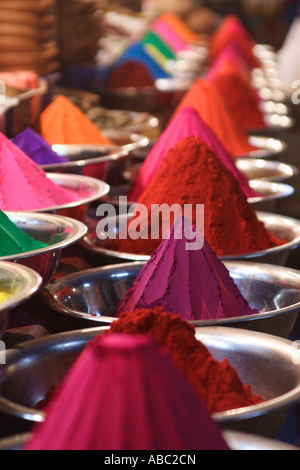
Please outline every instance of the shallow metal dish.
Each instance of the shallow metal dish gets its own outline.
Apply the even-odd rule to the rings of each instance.
[[[294,326],[300,309],[300,272],[293,270],[276,266],[252,263],[234,262],[229,262],[225,264],[238,288],[251,307],[260,310],[259,314],[241,317],[200,321],[190,321],[195,326],[227,326],[272,334],[287,338]],[[65,315],[86,321],[87,325],[91,327],[92,323],[110,323],[116,320],[115,311],[145,264],[145,262],[134,262],[97,268],[61,278],[52,282],[42,292],[42,299],[50,308]]]
[[[235,162],[236,167],[246,176],[248,180],[255,180],[260,179],[264,181],[281,182],[298,175],[299,171],[297,167],[281,162],[261,159],[237,158]]]
[[[248,202],[252,204],[255,210],[260,211],[268,212],[272,212],[276,210],[276,203],[281,199],[286,198],[294,194],[295,190],[292,186],[286,184],[259,180],[249,180],[249,184],[260,196],[258,197],[248,198]]]
[[[223,431],[223,436],[228,445],[231,450],[239,451],[270,450],[294,451],[299,449],[292,445],[273,439],[269,439],[264,437],[232,431]],[[7,437],[0,440],[0,451],[22,451],[29,440],[30,440],[32,433],[26,433]]]
[[[11,296],[5,301],[0,303],[0,339],[2,337],[7,325],[8,316],[10,311],[31,298],[39,289],[42,283],[42,279],[40,275],[31,269],[27,267],[12,263],[0,261],[0,291],[8,294]]]
[[[222,327],[196,328],[196,336],[209,350],[216,360],[221,361],[226,358],[236,370],[243,383],[250,385],[253,392],[262,396],[264,403],[212,415],[222,429],[239,431],[272,438],[278,433],[286,418],[288,410],[300,400],[300,352],[292,342],[261,333]],[[35,405],[43,399],[51,386],[60,386],[70,368],[74,363],[88,342],[97,335],[107,331],[107,326],[58,334],[21,345],[19,350],[7,351],[6,364],[1,368],[0,379],[0,412],[15,418],[20,424],[26,422],[31,425],[35,422],[42,422],[45,418],[45,413],[35,409]]]
[[[27,266],[37,272],[43,278],[43,286],[49,282],[56,271],[59,263],[62,250],[77,243],[84,237],[87,232],[87,228],[82,222],[69,218],[51,214],[29,213],[20,213],[8,212],[7,215],[14,224],[22,231],[36,240],[48,245],[47,247],[30,252],[8,256],[0,257],[0,261],[8,261]]]
[[[270,158],[273,156],[278,155],[287,149],[287,144],[283,141],[272,137],[260,136],[249,136],[249,143],[258,150],[253,150],[246,154],[237,156],[237,158],[252,158],[256,159],[265,158]]]
[[[257,212],[258,219],[264,223],[266,228],[269,232],[288,242],[280,246],[257,252],[234,255],[223,256],[221,260],[227,260],[256,261],[258,262],[284,266],[287,260],[290,251],[296,248],[300,245],[300,221],[280,215],[261,212]],[[101,256],[109,258],[110,263],[119,262],[122,260],[133,261],[148,261],[151,256],[131,253],[126,253],[110,250],[105,247],[107,241],[105,240],[106,234],[99,233],[100,237],[99,239],[96,229],[97,224],[95,222],[89,229],[87,235],[82,239],[81,243],[86,249]],[[116,237],[118,235],[120,217],[126,219],[127,215],[116,216]]]
[[[86,176],[69,174],[48,173],[47,176],[52,182],[65,189],[75,192],[78,196],[78,201],[76,201],[59,206],[53,207],[49,207],[42,209],[31,210],[30,212],[37,213],[49,213],[69,217],[84,222],[87,210],[91,202],[98,200],[107,195],[110,190],[110,186],[106,183],[100,180]]]

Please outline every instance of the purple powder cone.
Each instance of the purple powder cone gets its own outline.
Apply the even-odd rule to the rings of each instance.
[[[17,135],[13,140],[14,144],[18,147],[38,165],[40,166],[44,165],[61,163],[63,162],[67,162],[68,160],[64,158],[57,155],[52,149],[50,145],[46,142],[42,136],[41,136],[31,128],[27,128]]]

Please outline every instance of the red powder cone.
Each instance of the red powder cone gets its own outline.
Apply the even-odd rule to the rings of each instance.
[[[240,157],[254,150],[254,148],[250,145],[248,136],[241,124],[228,108],[224,99],[217,86],[213,83],[204,79],[197,79],[189,91],[185,95],[175,111],[175,116],[183,107],[192,107],[197,110],[200,116],[216,135],[224,147],[233,157]]]
[[[286,243],[267,231],[263,223],[259,221],[256,214],[241,188],[240,184],[233,175],[201,139],[191,136],[179,141],[174,148],[170,149],[152,180],[148,185],[139,199],[135,207],[136,213],[130,220],[125,234],[116,240],[109,240],[108,248],[126,253],[134,253],[150,255],[156,250],[169,231],[174,220],[179,216],[178,209],[183,213],[185,204],[192,205],[193,213],[189,218],[198,229],[196,210],[198,205],[204,204],[204,236],[218,257],[257,252]],[[161,217],[161,207],[164,203],[170,209],[175,207],[170,213],[170,217]],[[138,238],[134,237],[138,231]]]
[[[213,74],[209,74],[207,78],[216,85],[226,104],[232,115],[236,116],[245,131],[248,131],[252,129],[263,129],[267,128],[264,112],[261,110],[260,105],[261,100],[258,99],[258,95],[249,80],[242,71],[240,71],[230,59],[225,59],[219,63],[219,68],[214,70]]]
[[[259,61],[254,55],[253,50],[255,42],[238,18],[234,15],[231,14],[226,16],[218,29],[212,37],[210,45],[210,55],[213,60],[223,51],[225,47],[231,44],[237,44],[240,48],[246,61],[251,68],[260,67],[261,65]]]
[[[141,167],[135,180],[128,193],[128,199],[136,202],[144,190],[153,178],[158,169],[169,150],[175,146],[177,142],[186,137],[193,136],[201,138],[207,144],[211,150],[215,152],[222,162],[234,175],[240,183],[243,190],[247,197],[257,197],[258,195],[250,186],[246,177],[235,167],[234,159],[226,150],[214,133],[205,123],[195,108],[190,107],[180,109],[171,121],[152,149]]]
[[[37,426],[25,450],[197,450],[229,450],[217,426],[202,403],[166,353],[146,335],[111,334],[105,337],[99,336],[89,344],[74,365],[57,395],[49,407],[45,422]]]

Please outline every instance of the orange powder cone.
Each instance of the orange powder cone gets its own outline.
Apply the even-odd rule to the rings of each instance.
[[[82,111],[67,98],[61,94],[45,109],[40,118],[40,132],[44,139],[51,145],[108,145],[112,146],[116,144],[104,136],[101,132],[85,115]]]
[[[197,44],[202,40],[201,36],[193,32],[182,20],[179,16],[171,12],[167,12],[159,17],[159,20],[167,24],[172,30],[178,34],[178,36],[188,44]]]
[[[202,79],[197,79],[191,88],[182,99],[177,108],[176,113],[183,108],[192,106],[198,112],[200,116],[216,135],[226,150],[235,157],[240,157],[255,149],[249,144],[249,139],[241,124],[230,111],[216,85],[208,80]]]

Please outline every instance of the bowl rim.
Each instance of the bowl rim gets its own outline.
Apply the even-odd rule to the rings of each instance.
[[[58,301],[57,295],[58,291],[58,286],[65,282],[73,281],[84,275],[88,275],[96,273],[101,273],[107,271],[116,271],[121,268],[123,269],[137,267],[143,268],[148,263],[144,262],[130,262],[112,265],[108,265],[90,269],[84,271],[79,273],[75,273],[65,276],[53,281],[44,288],[41,293],[41,298],[45,304],[60,313],[68,315],[82,319],[110,324],[118,319],[117,317],[103,316],[95,316],[72,308],[65,305]],[[192,320],[188,322],[194,326],[220,326],[218,325],[228,326],[237,322],[241,323],[249,321],[262,320],[275,317],[280,315],[287,314],[300,310],[300,298],[299,301],[288,306],[275,310],[270,310],[266,312],[260,312],[255,314],[226,318],[210,320]],[[261,263],[246,262],[238,261],[228,261],[225,265],[230,272],[240,268],[247,267],[248,272],[253,271],[258,272],[271,273],[273,277],[279,277],[279,274],[288,274],[298,281],[300,289],[300,271],[291,268],[283,267]]]
[[[281,223],[285,222],[286,223],[292,224],[295,229],[297,228],[298,235],[292,240],[279,246],[260,251],[240,254],[236,255],[229,255],[219,256],[222,261],[246,259],[252,259],[275,253],[279,253],[296,248],[300,243],[300,222],[299,220],[278,214],[273,214],[268,212],[256,211],[256,214],[261,222],[265,222],[269,219],[276,218],[280,219]],[[94,231],[92,227],[81,241],[81,245],[89,251],[91,251],[100,255],[107,256],[113,258],[124,259],[134,261],[148,261],[152,255],[143,255],[132,253],[127,253],[111,250],[93,245],[90,239],[91,235]]]
[[[195,334],[198,339],[206,345],[205,336],[212,339],[217,336],[218,342],[230,337],[240,344],[245,344],[243,338],[249,337],[256,346],[260,342],[267,344],[275,351],[283,350],[287,353],[295,355],[296,360],[300,363],[300,351],[293,347],[292,341],[274,336],[269,334],[257,332],[250,332],[246,330],[220,326],[217,328],[209,326],[207,327],[195,327]],[[300,381],[292,390],[272,399],[267,400],[262,403],[241,408],[212,414],[213,419],[218,423],[224,424],[252,418],[266,414],[275,406],[277,410],[288,407],[300,399]],[[13,363],[14,360],[24,356],[28,350],[36,351],[42,346],[44,351],[48,345],[54,345],[59,341],[74,342],[77,338],[86,343],[105,331],[109,330],[110,326],[102,326],[100,327],[71,331],[55,334],[48,337],[30,341],[22,344],[20,349],[8,350],[6,356],[6,367]],[[4,397],[0,394],[0,410],[6,413],[36,422],[43,422],[46,417],[45,411],[37,410],[28,406],[22,405]],[[6,373],[0,376],[0,384],[5,379]]]
[[[81,168],[90,165],[99,164],[119,160],[128,156],[130,152],[149,146],[150,139],[146,136],[139,133],[124,129],[108,129],[102,131],[107,137],[113,139],[113,137],[116,133],[123,138],[127,138],[131,142],[123,145],[97,145],[87,144],[83,145],[69,144],[53,144],[51,149],[59,155],[68,155],[79,156],[79,160],[73,160],[54,164],[42,165],[41,168],[45,170],[53,170],[61,168],[69,169],[79,167]],[[82,153],[87,152],[91,152],[95,153],[104,151],[111,151],[115,153],[102,156],[84,159],[82,159]]]
[[[299,450],[299,448],[293,445],[273,439],[263,437],[252,434],[247,433],[228,430],[223,430],[222,432],[223,436],[229,447],[234,446],[234,450],[242,450],[238,447],[238,443],[241,443],[243,445],[247,444],[247,442],[251,444],[251,449],[255,449],[258,444],[258,450],[288,450],[292,451]],[[0,450],[5,450],[13,448],[18,447],[22,450],[32,437],[34,433],[30,432],[17,434],[0,439]]]
[[[256,150],[250,151],[240,155],[236,155],[235,158],[250,158],[257,159],[270,158],[283,152],[287,149],[287,143],[280,139],[270,136],[254,135],[250,134],[248,139],[250,144],[259,148]],[[269,141],[270,144],[271,142],[275,143],[281,147],[279,148],[273,147],[266,145]]]
[[[239,157],[235,160],[236,164],[241,163],[241,164],[245,163],[255,168],[259,168],[259,164],[261,168],[270,168],[272,167],[278,169],[283,168],[288,169],[292,172],[285,171],[287,172],[282,172],[281,176],[272,176],[258,177],[249,179],[249,181],[256,180],[279,182],[285,179],[291,178],[299,174],[299,169],[295,166],[284,162],[280,162],[275,160],[258,159],[240,158]],[[243,171],[243,167],[238,167],[239,171]]]
[[[0,261],[9,261],[13,260],[16,261],[31,257],[48,253],[52,253],[61,250],[74,244],[84,237],[87,232],[87,226],[81,222],[71,218],[59,215],[44,213],[20,212],[6,212],[6,215],[13,221],[16,219],[30,220],[34,221],[50,223],[57,226],[63,224],[65,228],[72,229],[73,234],[68,234],[67,238],[63,241],[45,247],[40,249],[28,252],[0,257]]]
[[[20,291],[13,295],[5,301],[0,303],[0,313],[14,308],[30,298],[39,290],[42,284],[42,278],[37,272],[30,268],[21,264],[13,263],[6,261],[0,261],[0,280],[2,272],[13,273],[19,275],[23,279],[24,283]]]
[[[247,198],[250,204],[255,204],[261,202],[272,201],[280,199],[291,196],[295,193],[295,188],[288,184],[279,182],[275,182],[267,181],[266,181],[259,178],[255,179],[251,179],[249,182],[250,187],[255,190],[259,195],[259,191],[265,189],[271,193],[265,195],[261,195]]]
[[[38,213],[43,213],[48,212],[65,210],[77,207],[83,205],[88,204],[102,198],[108,194],[110,190],[110,186],[105,182],[88,176],[65,173],[47,173],[46,175],[48,179],[49,179],[55,183],[57,179],[66,182],[71,181],[75,182],[76,181],[87,184],[91,189],[94,188],[94,192],[88,197],[57,206],[47,207],[39,209],[33,209],[27,212]]]
[[[58,163],[46,164],[40,166],[44,171],[57,170],[61,168],[66,169],[74,167],[82,167],[93,164],[108,163],[112,161],[116,161],[120,159],[128,156],[129,152],[126,150],[119,147],[98,146],[97,151],[105,149],[109,150],[110,149],[114,151],[114,153],[107,155],[86,159],[80,159],[72,161],[62,162]],[[55,152],[55,148],[59,148],[67,150],[69,149],[71,152],[77,153],[86,149],[82,146],[66,145],[53,145],[52,148]],[[90,147],[85,150],[92,150]],[[80,152],[79,155],[80,158]]]

